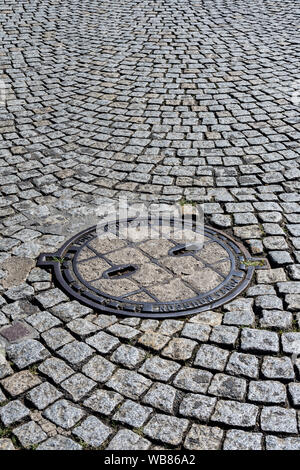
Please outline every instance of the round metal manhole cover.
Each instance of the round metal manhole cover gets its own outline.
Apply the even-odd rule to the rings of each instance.
[[[71,297],[103,313],[151,318],[185,316],[216,308],[231,300],[242,292],[250,282],[254,271],[250,256],[246,249],[225,234],[205,225],[202,233],[203,243],[200,248],[186,249],[185,245],[167,235],[163,238],[149,238],[137,242],[129,238],[123,239],[117,236],[119,228],[128,226],[133,220],[108,223],[101,226],[101,233],[108,233],[109,237],[99,237],[99,226],[92,227],[78,234],[65,243],[57,253],[42,253],[38,260],[38,267],[52,267],[58,286]],[[142,222],[161,235],[165,227],[163,218],[153,221],[144,218]],[[190,230],[197,230],[192,224]]]

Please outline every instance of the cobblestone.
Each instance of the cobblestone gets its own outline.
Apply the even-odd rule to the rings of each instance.
[[[261,414],[261,424],[262,430],[267,431],[281,433],[297,433],[297,421],[296,412],[293,410],[289,410],[274,406],[272,407],[263,407]]]
[[[82,423],[73,430],[73,434],[78,437],[86,443],[94,447],[99,447],[108,437],[112,432],[111,428],[103,424],[100,420],[93,416],[89,416],[89,417],[85,419]]]
[[[218,450],[221,448],[223,435],[223,430],[217,427],[210,427],[202,425],[193,424],[186,438],[183,446],[189,450]]]
[[[156,440],[162,441],[164,443],[170,444],[175,446],[180,444],[182,442],[184,433],[187,429],[188,425],[188,420],[159,414],[156,414],[149,422],[144,428],[144,432],[147,436]]]
[[[263,435],[260,433],[251,433],[239,430],[231,430],[226,433],[226,437],[224,443],[223,450],[262,450],[262,441]]]
[[[82,410],[75,406],[70,402],[64,399],[58,401],[46,409],[43,413],[45,417],[60,427],[65,429],[69,429],[76,425],[78,421],[79,421],[87,414]]]

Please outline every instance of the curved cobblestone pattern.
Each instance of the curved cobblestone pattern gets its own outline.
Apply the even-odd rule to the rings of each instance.
[[[214,1],[198,0],[98,1],[4,0],[1,5],[0,106],[0,229],[0,448],[77,449],[83,448],[112,449],[300,449],[299,416],[300,269],[299,136],[296,37],[297,13],[295,1]],[[51,274],[34,266],[40,252],[57,250],[72,231],[80,231],[81,219],[107,198],[138,195],[146,200],[175,201],[182,199],[203,202],[208,224],[227,230],[255,255],[267,257],[271,269],[257,270],[254,282],[241,297],[219,309],[183,319],[157,321],[99,315],[88,308],[70,300],[53,284]]]

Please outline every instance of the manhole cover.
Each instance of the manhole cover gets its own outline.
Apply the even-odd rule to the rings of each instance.
[[[52,267],[57,284],[70,296],[83,303],[106,314],[112,314],[152,318],[184,316],[215,308],[231,300],[243,291],[251,280],[254,270],[254,264],[247,250],[225,234],[210,227],[204,226],[203,246],[199,249],[187,250],[172,238],[154,239],[150,238],[137,242],[116,237],[112,239],[98,237],[96,225],[78,234],[65,243],[57,253],[41,253],[38,262],[38,267]],[[110,233],[123,225],[129,224],[132,220],[107,223],[101,227],[104,232]],[[160,230],[164,228],[164,220],[160,218],[154,222],[143,218],[145,224],[156,224],[155,229]]]

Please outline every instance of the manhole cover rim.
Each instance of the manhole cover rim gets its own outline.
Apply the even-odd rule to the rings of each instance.
[[[64,263],[63,259],[68,252],[72,252],[72,247],[76,241],[82,241],[79,248],[73,249],[74,257],[96,236],[92,233],[95,233],[97,226],[90,227],[76,234],[68,240],[54,253],[41,253],[38,259],[37,266],[42,267],[50,267],[53,271],[55,280],[59,287],[73,299],[71,300],[76,300],[104,314],[149,318],[162,318],[181,317],[193,315],[205,311],[215,309],[231,301],[244,291],[251,281],[255,268],[256,267],[243,265],[243,260],[253,260],[246,247],[226,233],[205,224],[204,232],[209,234],[211,237],[216,236],[215,241],[225,248],[228,254],[231,254],[226,245],[230,247],[231,252],[235,251],[236,255],[240,262],[239,270],[244,273],[244,277],[241,282],[235,285],[226,293],[219,298],[210,298],[214,295],[214,291],[223,290],[219,286],[207,292],[190,299],[181,300],[161,301],[158,305],[163,305],[165,309],[169,309],[169,311],[155,311],[151,310],[152,303],[132,300],[128,301],[124,298],[121,302],[119,297],[114,297],[98,291],[98,298],[97,293],[90,288],[91,292],[76,290],[75,286],[70,285],[66,279]],[[220,286],[232,277],[232,259],[230,255],[231,267],[230,272],[222,282]],[[125,310],[121,304],[123,302],[137,307]],[[106,299],[100,303],[99,298],[106,295],[111,305],[106,304]],[[142,311],[138,308],[141,304],[144,306]],[[183,304],[192,303],[188,307]],[[201,303],[194,305],[197,300]],[[120,219],[119,223],[125,222]],[[130,218],[127,222],[134,220]],[[205,302],[205,298],[209,299]]]

